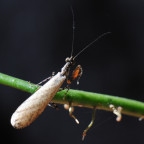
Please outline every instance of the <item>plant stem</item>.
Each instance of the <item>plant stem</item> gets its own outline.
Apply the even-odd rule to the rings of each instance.
[[[74,106],[78,106],[92,108],[96,107],[97,109],[101,109],[111,111],[111,110],[109,107],[110,104],[112,104],[116,107],[121,106],[122,108],[122,113],[125,114],[132,116],[140,117],[144,117],[144,103],[135,100],[131,100],[126,98],[116,97],[118,96],[112,96],[104,94],[101,94],[83,91],[77,90],[69,90],[65,98],[65,101],[64,98],[65,90],[57,93],[54,97],[52,101],[56,103],[64,104],[68,103],[67,104],[71,103]],[[5,74],[0,73],[0,84],[6,85],[23,91],[31,93],[34,93],[40,86],[34,84],[27,81],[22,80]]]

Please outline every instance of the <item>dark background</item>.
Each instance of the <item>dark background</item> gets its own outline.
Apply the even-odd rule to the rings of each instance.
[[[58,72],[65,63],[65,58],[69,56],[71,52],[72,30],[72,14],[70,8],[72,5],[75,15],[75,33],[74,54],[78,53],[81,49],[101,34],[108,31],[113,33],[106,36],[94,44],[77,58],[77,64],[81,64],[84,71],[78,87],[75,83],[71,88],[76,89],[113,95],[144,101],[143,82],[144,84],[144,1],[124,0],[73,0],[20,0],[0,0],[0,66],[1,72],[18,78],[37,83],[50,76],[53,71]],[[45,111],[31,126],[21,130],[15,130],[10,124],[10,119],[12,114],[15,110],[30,94],[8,87],[0,85],[0,94],[1,98],[0,103],[1,125],[0,130],[1,134],[0,138],[3,142],[33,144],[47,143],[56,144],[60,143],[65,144],[77,144],[81,143],[98,144],[116,144],[126,143],[133,144],[143,144],[144,125],[144,121],[138,121],[138,118],[124,116],[120,123],[115,122],[115,117],[112,113],[98,110],[96,114],[96,120],[93,127],[89,132],[84,142],[81,141],[81,136],[83,131],[91,120],[91,110],[84,108],[75,108],[75,114],[80,121],[80,125],[76,125],[73,119],[69,117],[67,112],[60,106],[61,110],[57,111],[49,107]]]

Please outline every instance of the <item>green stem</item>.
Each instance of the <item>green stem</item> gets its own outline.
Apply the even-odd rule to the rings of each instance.
[[[143,117],[144,115],[144,103],[135,100],[131,100],[126,98],[116,97],[118,96],[113,96],[102,94],[95,93],[77,90],[69,90],[65,98],[65,101],[64,98],[65,90],[63,91],[61,91],[56,94],[53,99],[53,102],[63,104],[67,103],[67,104],[71,103],[74,106],[79,106],[91,108],[97,107],[95,108],[100,109],[111,111],[111,110],[109,107],[110,104],[112,104],[116,107],[121,106],[122,108],[122,113],[125,114],[138,117]],[[37,90],[40,86],[34,84],[27,81],[22,80],[17,78],[0,73],[0,84],[6,85],[26,92],[33,93]]]

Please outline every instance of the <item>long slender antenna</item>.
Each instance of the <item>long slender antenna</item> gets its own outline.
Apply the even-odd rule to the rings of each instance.
[[[72,36],[72,44],[71,57],[73,55],[73,51],[74,43],[74,35],[75,25],[74,14],[72,6],[71,5],[71,9],[73,20],[72,18],[73,22],[73,23],[72,27],[73,29]]]
[[[111,33],[112,32],[107,32],[102,34],[93,41],[84,47],[74,58],[74,59],[86,49],[89,47],[94,43],[104,36]]]

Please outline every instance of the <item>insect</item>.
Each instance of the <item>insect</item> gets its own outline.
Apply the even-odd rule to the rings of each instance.
[[[16,110],[13,114],[11,118],[11,123],[13,127],[19,129],[29,126],[44,110],[51,101],[55,95],[59,90],[62,85],[67,78],[68,87],[67,85],[67,93],[69,89],[69,86],[74,79],[78,78],[78,84],[79,82],[79,78],[81,77],[82,73],[82,68],[79,64],[73,72],[71,77],[69,78],[70,69],[74,64],[76,57],[91,45],[99,39],[104,36],[110,33],[111,32],[108,32],[104,33],[85,47],[75,56],[73,56],[73,52],[74,36],[74,15],[72,10],[73,18],[73,32],[72,47],[71,56],[67,58],[66,58],[65,62],[66,62],[64,66],[62,67],[60,72],[59,72],[55,75],[51,77],[49,81],[47,82],[39,89],[21,104]]]

